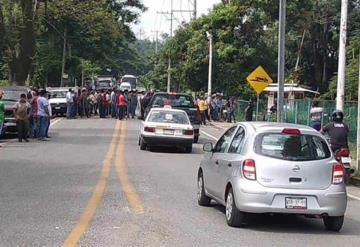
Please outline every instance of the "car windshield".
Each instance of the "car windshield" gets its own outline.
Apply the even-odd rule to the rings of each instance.
[[[10,90],[6,89],[2,91],[4,91],[3,99],[1,100],[6,101],[11,101],[15,102],[19,100],[20,99],[20,95],[23,94],[27,94],[27,92],[26,91],[18,90]]]
[[[194,107],[193,100],[191,96],[187,95],[159,94],[160,95],[155,95],[153,101],[153,106],[158,106],[162,107],[165,105],[170,105],[173,107],[179,107],[190,108]]]
[[[148,122],[163,123],[182,124],[189,124],[189,121],[186,115],[187,114],[183,112],[165,111],[153,111],[150,115],[148,119]]]
[[[284,160],[300,161],[304,161],[319,160],[328,158],[332,155],[325,141],[321,138],[316,136],[310,135],[297,135],[275,134],[263,134],[258,137],[255,145],[255,149],[256,153],[266,156]]]
[[[109,80],[102,80],[104,81],[99,81],[98,83],[98,87],[111,87],[111,81]]]
[[[67,91],[52,91],[51,93],[50,91],[51,98],[66,98],[66,95]]]

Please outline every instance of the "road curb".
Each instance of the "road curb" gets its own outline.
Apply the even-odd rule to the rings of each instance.
[[[350,183],[355,186],[358,187],[360,187],[360,178],[356,177],[351,177],[350,179]]]

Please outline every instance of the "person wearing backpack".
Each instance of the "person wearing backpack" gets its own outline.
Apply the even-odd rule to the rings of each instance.
[[[18,138],[19,142],[26,141],[24,142],[29,142],[28,138],[29,128],[29,117],[31,106],[27,101],[27,97],[26,94],[21,94],[20,99],[14,106],[14,110],[13,108],[15,119],[16,117],[18,132]]]

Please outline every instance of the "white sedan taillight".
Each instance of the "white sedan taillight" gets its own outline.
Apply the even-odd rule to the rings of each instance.
[[[339,164],[335,164],[333,167],[332,178],[332,183],[335,184],[339,184],[343,183],[344,179],[344,169],[343,165]]]
[[[243,173],[244,177],[250,180],[256,180],[256,168],[255,161],[251,159],[248,159],[243,162]]]

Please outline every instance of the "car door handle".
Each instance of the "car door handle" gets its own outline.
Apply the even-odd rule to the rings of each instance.
[[[230,163],[232,162],[228,163],[227,167],[228,165],[228,167],[232,167],[232,163]]]
[[[219,161],[218,160],[214,163],[217,165],[219,165]]]

